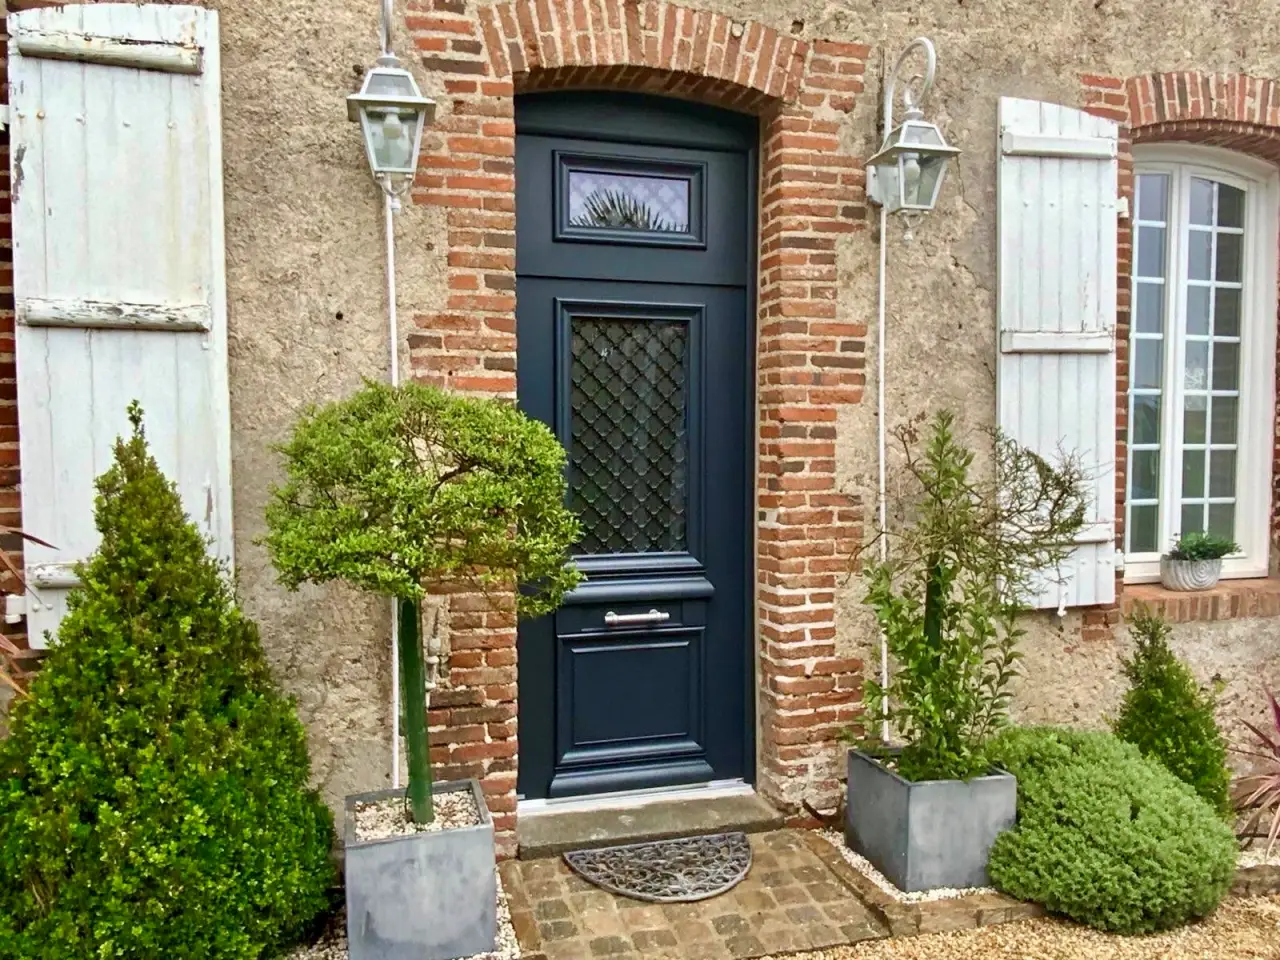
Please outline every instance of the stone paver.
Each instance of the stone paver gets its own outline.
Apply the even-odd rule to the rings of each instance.
[[[505,863],[501,869],[512,907],[512,919],[525,957],[552,960],[631,960],[638,957],[689,960],[744,960],[769,954],[826,948],[888,935],[887,928],[838,877],[806,841],[803,831],[784,830],[752,836],[753,866],[746,879],[734,889],[713,899],[687,904],[651,904],[619,897],[594,887],[572,873],[560,858]]]

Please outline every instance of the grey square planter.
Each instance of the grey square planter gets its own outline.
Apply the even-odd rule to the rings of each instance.
[[[845,837],[848,845],[868,860],[903,892],[917,892],[937,888],[963,888],[989,885],[986,867],[990,849],[998,834],[1014,825],[1016,810],[1016,778],[1001,771],[969,781],[947,780],[909,782],[865,752],[850,750],[848,756],[848,771]]]
[[[401,789],[347,796],[345,803],[345,874],[349,960],[449,960],[494,951],[496,936],[496,874],[493,824],[478,782],[471,780],[435,785],[434,794],[472,790],[483,822],[475,826],[358,842],[355,838],[354,804],[403,796]]]

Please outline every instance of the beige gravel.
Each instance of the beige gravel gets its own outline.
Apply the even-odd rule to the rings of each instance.
[[[399,797],[372,802],[357,803],[354,810],[355,838],[360,842],[424,832],[435,832],[480,824],[482,820],[471,790],[460,790],[438,793],[433,797],[435,818],[428,824],[418,824],[408,818],[405,798]]]
[[[1126,937],[1104,934],[1059,920],[1035,920],[992,926],[970,931],[873,942],[804,954],[802,960],[1280,960],[1280,896],[1227,900],[1212,917],[1199,924],[1156,936]]]

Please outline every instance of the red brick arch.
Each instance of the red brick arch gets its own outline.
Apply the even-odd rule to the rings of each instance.
[[[1180,142],[1220,147],[1280,164],[1280,81],[1241,74],[1174,71],[1125,78],[1095,75],[1083,75],[1085,110],[1121,123],[1119,167],[1120,189],[1133,205],[1133,144]],[[1127,438],[1128,348],[1132,243],[1130,220],[1119,222],[1117,347],[1118,353],[1117,408],[1117,538],[1122,543],[1126,478]],[[1280,526],[1280,435],[1273,458],[1273,541]],[[1185,619],[1185,603],[1158,600],[1154,606],[1175,619]],[[1254,599],[1252,595],[1241,598],[1240,609],[1246,609]],[[1235,588],[1248,594],[1247,581],[1239,581]]]
[[[862,163],[842,148],[840,133],[862,87],[868,48],[860,44],[802,40],[763,25],[655,0],[516,0],[495,5],[468,0],[433,0],[430,12],[413,12],[406,21],[425,68],[443,78],[445,93],[436,124],[426,135],[414,201],[446,209],[448,299],[418,310],[410,345],[413,375],[462,391],[511,397],[515,389],[515,94],[554,88],[630,90],[681,97],[755,114],[761,118],[758,319],[757,597],[760,737],[757,778],[763,792],[794,810],[802,797],[833,804],[839,792],[836,735],[857,715],[863,664],[837,655],[834,602],[838,577],[846,568],[863,520],[859,505],[840,493],[835,476],[835,423],[840,406],[861,403],[865,382],[865,319],[840,315],[836,249],[839,238],[866,225]],[[457,597],[451,624],[451,687],[434,695],[431,719],[442,777],[480,777],[490,799],[505,853],[512,852],[517,754],[515,626],[509,610],[488,610],[479,597]]]

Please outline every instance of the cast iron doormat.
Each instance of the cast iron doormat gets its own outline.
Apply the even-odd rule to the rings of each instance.
[[[661,903],[692,902],[711,898],[731,889],[743,880],[752,865],[751,843],[743,832],[622,845],[599,849],[566,852],[563,856],[570,868],[587,881],[610,892],[643,901]]]

